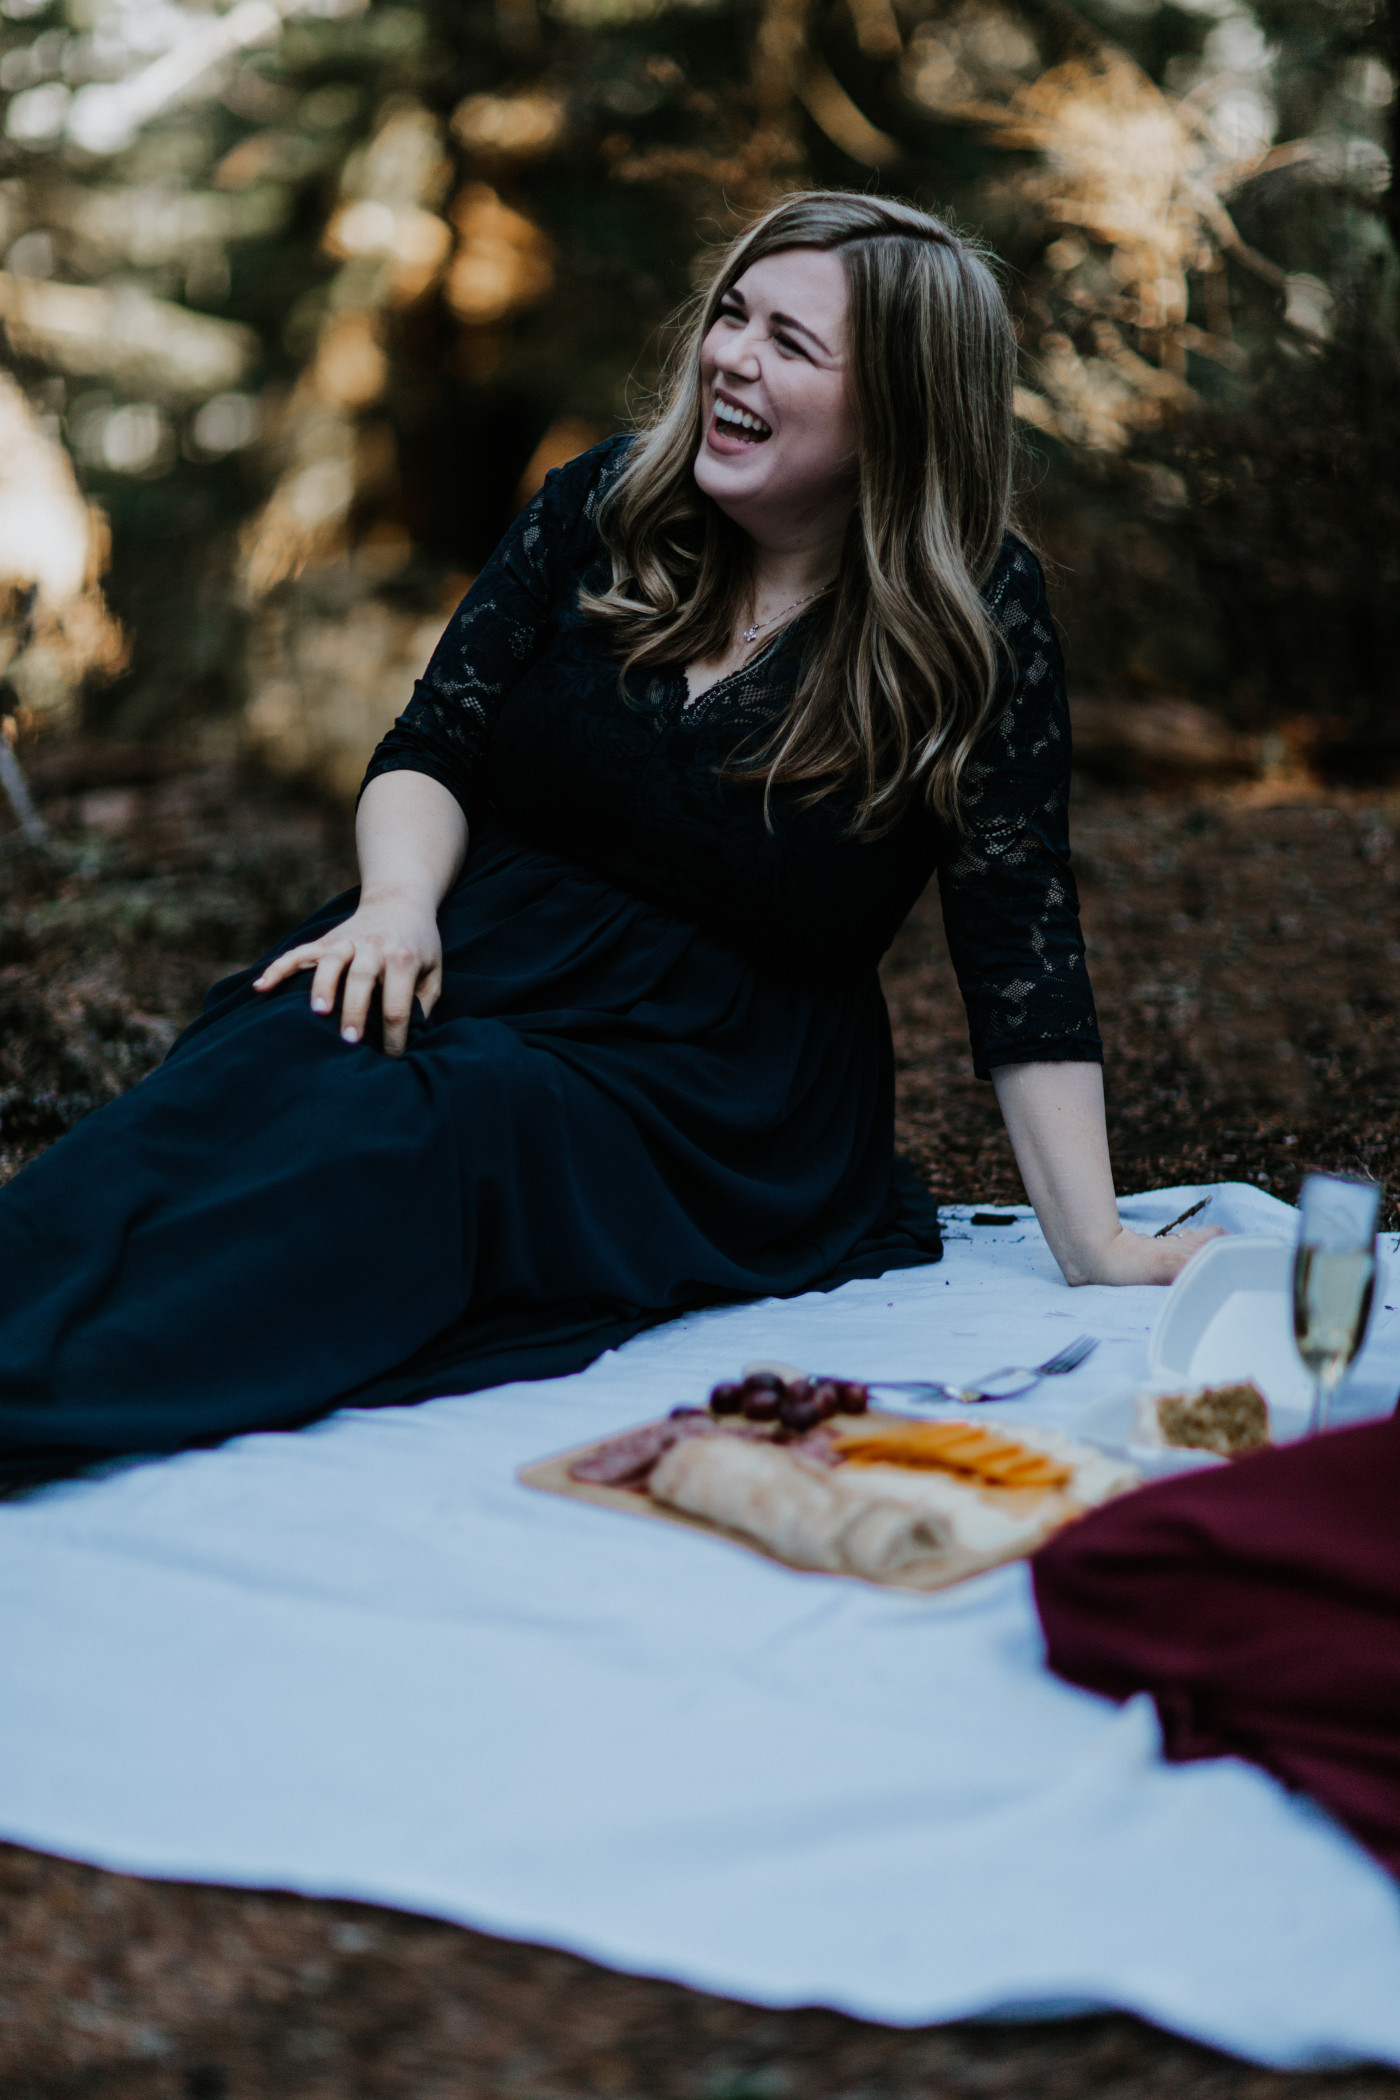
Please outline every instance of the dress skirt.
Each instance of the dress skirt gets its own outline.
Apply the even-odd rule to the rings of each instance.
[[[888,1223],[892,1156],[892,1058],[884,1003],[874,974],[822,982],[779,976],[703,930],[489,824],[441,909],[445,988],[430,1018],[417,1010],[404,1056],[341,1040],[337,1014],[313,1014],[305,974],[263,997],[250,990],[261,964],[221,982],[159,1070],[84,1121],[0,1191],[0,1479],[20,1480],[109,1453],[170,1450],[243,1431],[302,1423],[344,1402],[375,1404],[572,1368],[622,1336],[690,1305],[802,1290],[826,1279]],[[937,1257],[936,1221],[926,1209],[867,1272]],[[290,934],[282,949],[322,934],[354,910],[349,892]]]

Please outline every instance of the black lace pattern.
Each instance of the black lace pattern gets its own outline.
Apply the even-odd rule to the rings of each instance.
[[[881,840],[849,838],[850,805],[837,793],[806,809],[793,789],[776,790],[766,816],[760,787],[732,776],[731,762],[791,701],[809,628],[798,620],[752,662],[690,703],[681,666],[632,682],[625,697],[600,629],[577,610],[580,585],[606,576],[595,512],[631,441],[612,439],[556,472],[514,524],[454,615],[404,713],[378,747],[365,778],[401,768],[430,775],[457,797],[472,827],[496,824],[712,931],[780,973],[846,975],[872,970],[935,869],[979,1075],[1006,1063],[1101,1059],[1068,844],[1069,722],[1062,666],[1038,562],[1009,534],[985,592],[1008,645],[992,717],[966,772],[963,829],[945,826],[917,807]]]
[[[1068,811],[1071,762],[1070,722],[1061,654],[1050,615],[1040,563],[1024,544],[1009,534],[985,593],[1012,657],[989,726],[963,776],[963,833],[951,839],[938,864],[944,926],[966,1008],[979,1076],[998,1064],[1102,1056],[1079,921],[1078,896],[1070,862]]]

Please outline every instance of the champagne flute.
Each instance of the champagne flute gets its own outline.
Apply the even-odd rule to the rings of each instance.
[[[1301,1219],[1293,1272],[1294,1330],[1298,1350],[1314,1384],[1314,1400],[1307,1434],[1317,1434],[1326,1428],[1333,1394],[1364,1340],[1371,1312],[1376,1266],[1375,1236],[1381,1191],[1375,1182],[1314,1173],[1305,1176],[1300,1197]]]

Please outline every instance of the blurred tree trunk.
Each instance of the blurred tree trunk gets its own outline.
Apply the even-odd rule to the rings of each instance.
[[[1390,166],[1390,178],[1386,198],[1387,214],[1391,240],[1395,251],[1400,255],[1400,0],[1389,0],[1382,14],[1381,54],[1391,76],[1392,88],[1389,110],[1388,138]]]

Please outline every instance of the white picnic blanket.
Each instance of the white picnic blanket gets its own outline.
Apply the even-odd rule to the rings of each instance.
[[[394,1411],[347,1413],[299,1435],[263,1435],[0,1506],[0,1836],[126,1871],[368,1899],[574,1950],[618,1967],[782,2007],[816,2002],[894,2024],[1117,2006],[1256,2060],[1282,2066],[1400,2057],[1400,1891],[1324,1814],[1241,1762],[1163,1765],[1149,1702],[1116,1709],[1047,1674],[1024,1566],[922,1599],[781,1569],[730,1544],[522,1489],[517,1465],[688,1401],[756,1355],[849,1374],[973,1376],[1010,1360],[1035,1361],[1084,1328],[1104,1341],[1089,1363],[1024,1406],[1028,1417],[1062,1425],[1140,1376],[1160,1290],[1065,1289],[1033,1223],[977,1228],[955,1213],[944,1263],[794,1301],[704,1313],[643,1336],[581,1375]],[[1400,1315],[1381,1310],[1343,1412],[1388,1412],[1400,1379]],[[1225,1185],[1210,1215],[1233,1229],[1291,1231],[1293,1213],[1257,1190]],[[1163,1223],[1204,1190],[1176,1189],[1124,1201],[1131,1222]]]

